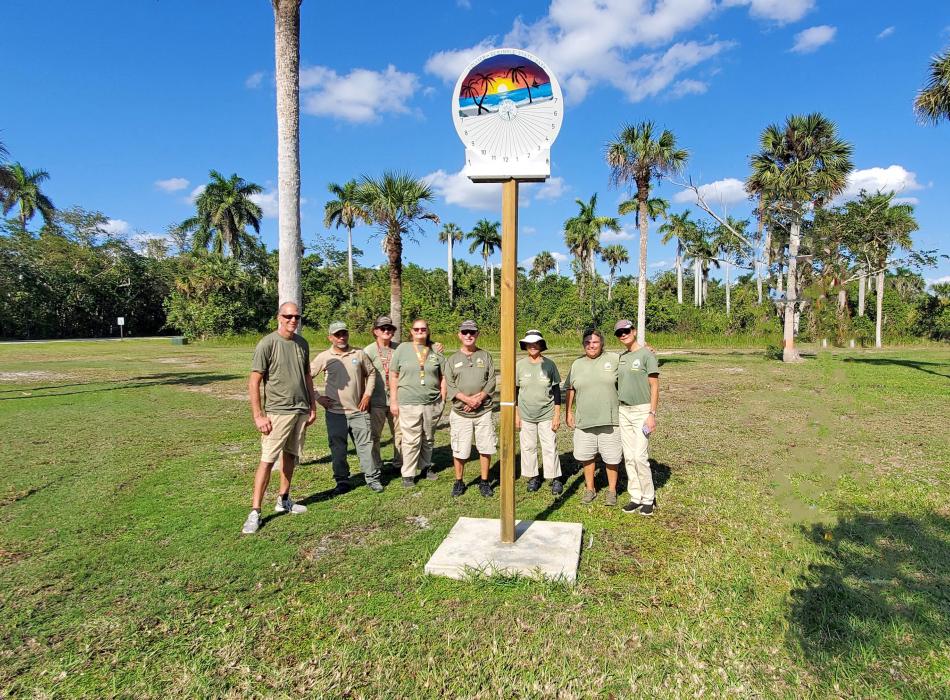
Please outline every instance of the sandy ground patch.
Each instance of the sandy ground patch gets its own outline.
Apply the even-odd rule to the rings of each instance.
[[[23,382],[46,381],[56,381],[68,379],[69,375],[59,374],[45,371],[36,370],[32,371],[0,372],[0,382]]]

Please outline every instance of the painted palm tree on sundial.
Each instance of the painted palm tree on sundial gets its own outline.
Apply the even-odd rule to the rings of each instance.
[[[638,224],[640,235],[640,255],[639,264],[637,329],[639,342],[645,342],[646,338],[647,246],[650,190],[652,181],[680,171],[684,167],[688,157],[687,151],[676,147],[676,138],[670,130],[664,130],[657,137],[653,122],[646,121],[633,125],[625,126],[613,141],[607,144],[605,158],[611,169],[611,179],[614,184],[621,185],[633,182],[636,186],[635,197],[639,204]]]
[[[324,218],[324,224],[325,228],[344,226],[347,231],[347,257],[350,301],[353,301],[354,283],[352,241],[352,230],[360,220],[369,223],[368,215],[355,200],[358,186],[354,179],[342,185],[333,182],[328,185],[328,191],[336,198],[325,203]]]
[[[447,243],[448,248],[447,267],[447,276],[449,292],[449,298],[450,306],[454,304],[454,260],[453,251],[454,243],[463,241],[464,233],[455,223],[450,223],[445,224],[439,234],[439,241],[443,243]]]
[[[487,110],[483,105],[489,91],[497,81],[494,75],[490,73],[476,73],[473,78],[478,81],[478,82],[482,92],[480,98],[481,99],[475,98],[479,114]]]
[[[579,296],[583,299],[587,293],[588,283],[592,280],[595,273],[595,255],[601,250],[600,237],[604,229],[619,233],[621,228],[617,218],[597,215],[597,196],[595,192],[587,203],[580,199],[575,200],[579,208],[579,213],[565,222],[565,242],[569,250],[578,259],[580,275],[579,285]]]
[[[489,298],[489,277],[490,279],[490,294],[493,299],[495,292],[493,266],[490,262],[490,257],[501,245],[500,222],[492,222],[486,219],[481,219],[476,224],[472,231],[467,234],[467,238],[472,241],[469,248],[469,253],[480,252],[483,258],[486,277],[486,299]]]
[[[49,174],[43,170],[28,171],[19,163],[15,163],[10,166],[4,166],[2,179],[5,184],[0,191],[0,206],[4,215],[10,212],[16,205],[19,209],[18,218],[23,229],[38,211],[46,223],[52,223],[55,211],[55,207],[49,197],[42,192],[40,185],[49,178]]]
[[[529,103],[533,103],[533,100],[531,92],[531,86],[528,84],[526,67],[522,65],[511,67],[505,74],[513,83],[522,82],[524,85],[529,98]]]
[[[216,169],[209,172],[211,180],[195,201],[196,215],[182,222],[179,227],[185,231],[193,232],[192,241],[193,248],[206,248],[210,245],[215,252],[222,255],[226,252],[239,259],[244,248],[254,243],[254,239],[247,234],[246,227],[250,226],[259,234],[262,209],[251,200],[251,196],[262,192],[262,188],[254,183],[249,183],[234,173],[226,180]]]

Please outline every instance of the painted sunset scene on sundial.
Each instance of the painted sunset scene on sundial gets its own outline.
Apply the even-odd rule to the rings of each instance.
[[[510,101],[518,107],[550,101],[553,97],[550,77],[545,70],[526,57],[508,53],[502,53],[485,59],[472,68],[461,82],[458,98],[459,113],[461,117],[479,116],[498,111],[503,102]]]

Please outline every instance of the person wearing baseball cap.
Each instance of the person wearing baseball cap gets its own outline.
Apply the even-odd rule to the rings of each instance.
[[[383,427],[388,423],[393,439],[393,467],[400,469],[402,465],[401,444],[401,434],[398,417],[393,414],[390,409],[389,384],[390,369],[393,353],[399,344],[392,339],[397,327],[390,316],[380,315],[375,319],[372,330],[375,340],[365,347],[364,352],[376,368],[378,380],[375,384],[371,401],[370,414],[372,445],[372,454],[374,463],[381,471],[383,466],[380,449]]]
[[[491,497],[494,493],[489,478],[491,459],[497,448],[497,438],[492,415],[493,401],[492,397],[496,384],[495,368],[490,354],[477,346],[478,328],[474,320],[466,320],[460,324],[458,336],[462,347],[446,361],[447,396],[454,402],[450,417],[450,430],[455,476],[452,497],[459,497],[465,492],[464,467],[471,453],[473,438],[479,455],[480,471],[479,491],[483,497]]]
[[[605,503],[613,507],[617,502],[616,490],[619,464],[623,457],[619,428],[619,404],[617,390],[618,354],[604,351],[604,335],[594,328],[583,332],[584,355],[573,362],[564,383],[566,391],[566,419],[568,426],[574,429],[574,457],[583,467],[586,489],[580,501],[586,505],[596,500],[595,475],[595,461],[598,453],[605,463],[608,485]]]
[[[334,493],[341,494],[351,489],[349,468],[347,457],[348,436],[352,438],[367,486],[376,493],[384,491],[379,468],[373,461],[371,429],[369,410],[377,375],[374,365],[362,350],[349,345],[349,333],[346,323],[337,320],[328,327],[330,348],[317,355],[310,366],[313,376],[325,375],[325,389],[322,395],[315,390],[317,401],[325,410],[327,432],[332,459],[333,474],[337,484]]]
[[[530,493],[539,490],[543,481],[538,469],[538,443],[541,447],[544,478],[550,480],[552,494],[559,495],[563,492],[562,475],[556,443],[556,434],[560,424],[561,400],[560,382],[561,378],[554,362],[542,355],[548,346],[539,330],[528,330],[519,343],[521,349],[527,351],[528,356],[517,361],[515,376],[517,398],[516,411],[516,426],[519,430],[521,475],[528,479],[527,489]]]
[[[654,514],[655,502],[655,490],[648,458],[649,436],[656,428],[656,416],[659,394],[659,370],[656,356],[649,347],[638,345],[636,330],[632,322],[625,319],[615,323],[614,334],[626,348],[619,356],[618,380],[619,422],[630,502],[621,509],[628,514],[638,513],[647,516]]]

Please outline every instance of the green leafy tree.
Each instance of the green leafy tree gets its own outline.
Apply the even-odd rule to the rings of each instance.
[[[196,215],[187,219],[180,224],[180,228],[192,234],[192,247],[207,249],[210,245],[214,252],[220,255],[228,254],[240,258],[244,248],[254,244],[254,238],[249,236],[246,229],[250,225],[257,234],[260,230],[261,208],[252,201],[251,197],[262,192],[261,186],[246,181],[235,174],[226,179],[215,169],[208,172],[211,179],[195,202]]]
[[[590,284],[595,275],[595,256],[601,250],[600,238],[603,231],[607,230],[619,233],[621,228],[617,218],[598,215],[596,210],[598,197],[595,192],[587,202],[580,199],[574,200],[579,208],[579,213],[565,222],[565,243],[578,262],[578,281],[580,298],[584,299],[588,294]]]
[[[477,222],[472,231],[467,234],[467,238],[472,241],[469,247],[469,253],[478,253],[482,255],[485,275],[485,297],[489,299],[489,289],[491,298],[495,298],[494,271],[490,259],[493,254],[501,245],[500,222],[492,222],[487,219],[482,219]]]
[[[21,224],[24,228],[38,210],[46,223],[53,222],[55,207],[49,197],[42,192],[40,185],[49,178],[49,174],[43,170],[28,171],[19,162],[12,165],[5,167],[5,173],[4,177],[5,185],[0,192],[0,207],[4,215],[8,214],[15,206],[19,208],[19,219]]]
[[[454,223],[449,223],[445,224],[439,234],[439,241],[447,244],[447,276],[449,292],[449,302],[450,306],[454,305],[454,258],[453,251],[454,243],[461,242],[464,236],[464,232]]]
[[[629,254],[625,247],[619,244],[613,244],[602,248],[600,252],[601,257],[608,266],[609,271],[608,292],[607,298],[608,302],[611,300],[616,273],[623,264],[629,263]]]
[[[383,234],[383,250],[388,259],[390,282],[390,315],[398,326],[393,338],[398,341],[401,335],[402,303],[402,256],[404,236],[412,236],[423,229],[420,222],[429,221],[436,224],[440,223],[439,217],[424,206],[433,200],[433,190],[425,183],[405,173],[385,172],[379,179],[363,175],[357,191],[356,201]]]
[[[369,218],[367,213],[356,203],[356,198],[358,186],[356,180],[351,180],[342,185],[333,182],[328,185],[328,190],[336,198],[326,202],[324,210],[324,224],[326,228],[343,226],[347,232],[347,261],[348,277],[350,288],[349,297],[352,302],[354,285],[352,231],[359,221],[368,222]]]
[[[662,235],[661,243],[666,244],[675,238],[676,242],[676,249],[675,266],[677,286],[677,303],[683,304],[683,269],[684,241],[692,236],[692,229],[697,225],[690,218],[690,213],[687,209],[679,214],[669,215],[664,223],[660,225],[658,230]]]
[[[737,220],[730,216],[724,225],[717,226],[714,230],[711,245],[713,251],[725,268],[725,303],[727,316],[731,316],[731,292],[732,288],[731,275],[732,268],[744,263],[751,253],[745,243],[745,230],[749,223],[749,220]],[[736,236],[736,232],[740,234],[742,238]]]
[[[915,111],[922,122],[936,124],[941,120],[950,119],[950,48],[932,58],[929,79],[926,87],[919,92],[915,99],[914,106]]]
[[[709,296],[709,273],[712,266],[718,268],[720,265],[716,255],[716,249],[712,239],[712,234],[704,224],[696,224],[688,229],[684,242],[685,258],[693,264],[694,292],[694,306],[701,307],[705,304]]]
[[[645,121],[638,124],[625,126],[613,141],[609,142],[606,148],[606,161],[611,170],[611,180],[618,185],[634,183],[636,187],[635,197],[638,202],[638,224],[640,236],[638,291],[638,340],[644,343],[646,339],[647,260],[648,227],[650,190],[652,181],[680,171],[685,165],[688,158],[688,152],[677,147],[674,133],[664,129],[657,138],[653,122]]]
[[[534,258],[532,264],[531,277],[535,280],[539,280],[543,278],[551,272],[557,270],[557,264],[552,254],[548,251],[540,251]]]
[[[760,151],[751,158],[752,172],[746,182],[746,189],[754,196],[763,196],[771,208],[777,209],[789,220],[788,278],[784,308],[784,340],[783,357],[786,362],[797,361],[801,359],[794,345],[795,317],[798,300],[798,261],[801,238],[802,221],[810,209],[821,206],[844,190],[848,175],[854,167],[851,158],[853,147],[838,137],[835,124],[822,115],[816,113],[807,115],[793,115],[788,117],[784,126],[772,124],[763,131],[760,138]]]

